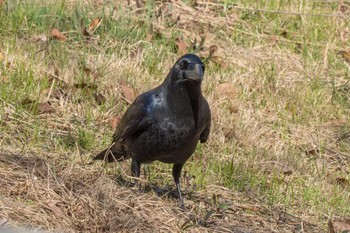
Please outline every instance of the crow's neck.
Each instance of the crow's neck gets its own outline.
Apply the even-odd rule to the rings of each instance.
[[[196,84],[194,85],[193,85],[186,87],[189,98],[192,108],[193,117],[195,122],[196,127],[198,126],[198,122],[200,105],[200,98],[202,97],[201,88],[200,84]]]
[[[200,83],[183,83],[180,85],[173,83],[168,85],[167,92],[167,101],[169,105],[169,102],[177,112],[185,114],[188,113],[192,113],[194,121],[196,126],[198,125],[198,121],[200,105],[200,100],[202,96]]]

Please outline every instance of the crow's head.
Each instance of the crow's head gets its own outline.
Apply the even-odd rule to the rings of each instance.
[[[204,64],[198,56],[194,54],[187,54],[178,59],[178,60],[175,64],[172,69],[172,79],[177,83],[196,83],[200,84],[203,79],[203,77],[205,69],[205,65]]]

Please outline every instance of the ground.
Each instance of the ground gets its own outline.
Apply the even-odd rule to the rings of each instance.
[[[36,229],[55,232],[329,232],[344,232],[350,229],[349,163],[350,159],[349,25],[350,5],[349,1],[254,1],[250,0],[228,1],[77,1],[16,1],[0,0],[0,227]],[[175,195],[170,165],[155,162],[144,166],[139,188],[130,184],[130,161],[105,165],[100,162],[91,164],[91,158],[110,143],[112,134],[122,114],[137,95],[161,83],[178,57],[187,52],[197,53],[206,65],[203,90],[212,110],[212,132],[207,143],[199,146],[184,168],[182,183],[186,209],[180,211]]]

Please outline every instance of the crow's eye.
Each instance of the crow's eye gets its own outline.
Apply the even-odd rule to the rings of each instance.
[[[181,61],[179,65],[179,68],[182,69],[186,69],[188,64],[186,61]]]

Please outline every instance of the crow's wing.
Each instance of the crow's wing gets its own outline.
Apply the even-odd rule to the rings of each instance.
[[[211,113],[208,102],[207,102],[205,98],[203,98],[202,101],[202,106],[203,106],[200,111],[201,111],[200,113],[202,116],[205,123],[205,127],[203,131],[201,132],[200,137],[200,141],[201,143],[205,143],[208,139],[210,133],[211,123]]]
[[[115,142],[124,140],[127,137],[137,132],[144,130],[148,127],[153,123],[153,118],[154,101],[154,97],[151,92],[147,92],[140,95],[132,104],[127,110],[124,114],[113,136],[113,141]]]

